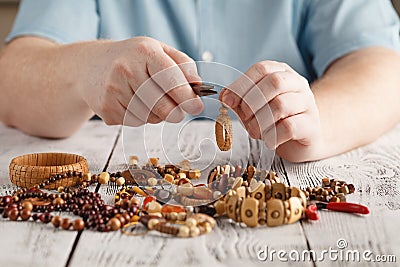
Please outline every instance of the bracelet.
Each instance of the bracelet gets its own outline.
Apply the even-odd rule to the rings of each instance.
[[[64,174],[70,171],[73,172],[88,173],[88,165],[87,160],[83,157],[75,154],[59,153],[35,153],[20,156],[13,159],[12,160],[9,166],[9,175],[11,182],[18,186],[29,188],[41,183],[52,175]],[[68,187],[69,186],[73,186],[80,182],[80,177],[74,176],[68,177],[65,175],[64,179],[60,179],[57,184],[52,184],[45,188],[50,189],[55,189],[60,186]]]

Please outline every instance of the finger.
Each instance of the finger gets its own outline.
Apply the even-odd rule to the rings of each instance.
[[[277,122],[285,118],[308,111],[309,102],[309,98],[305,94],[299,93],[286,93],[277,96],[255,114],[250,120],[248,124],[248,128],[251,129],[252,134],[250,135],[254,138],[258,139],[262,138],[262,133],[264,132]]]
[[[276,72],[269,75],[261,80],[257,85],[250,89],[243,99],[240,105],[245,115],[245,120],[247,120],[252,116],[266,104],[279,95],[290,92],[299,92],[306,89],[309,90],[309,87],[307,82],[304,78],[299,75],[289,72],[285,71],[283,72]]]
[[[180,122],[184,117],[184,113],[180,107],[176,108],[177,104],[158,86],[152,78],[148,78],[137,90],[130,104],[130,110],[133,111],[132,107],[139,118],[146,121],[152,112],[159,119],[174,123]]]
[[[313,135],[314,127],[312,127],[313,123],[312,118],[305,113],[295,115],[284,119],[277,124],[275,129],[270,129],[265,135],[263,139],[266,145],[270,149],[274,149],[284,143],[290,140],[301,140],[306,139]]]
[[[198,73],[196,64],[193,59],[192,60],[189,56],[182,52],[170,46],[163,44],[162,45],[165,53],[178,64],[178,65],[188,82],[193,83],[197,82],[201,82],[201,79]]]
[[[272,73],[280,71],[284,71],[288,69],[287,65],[283,63],[272,61],[262,61],[264,62],[259,62],[250,67],[244,74],[227,87],[227,90],[225,90],[221,98],[222,102],[223,102],[232,108],[234,108],[240,104],[241,100],[249,90],[249,89],[253,87],[262,79]]]
[[[163,52],[162,54],[156,54],[150,58],[147,67],[148,72],[152,79],[185,111],[193,115],[197,115],[202,111],[204,107],[202,102],[198,96],[194,92],[190,86],[185,76],[181,70],[171,58]],[[192,99],[196,100],[188,102],[186,101]]]

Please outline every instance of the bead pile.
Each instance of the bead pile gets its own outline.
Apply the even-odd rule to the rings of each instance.
[[[46,224],[50,223],[57,228],[80,231],[86,229],[104,232],[120,230],[124,233],[130,234],[141,225],[147,229],[178,237],[193,237],[211,232],[216,223],[214,217],[226,216],[234,221],[252,227],[260,225],[274,226],[293,223],[305,217],[312,219],[313,214],[309,204],[313,201],[334,202],[346,202],[345,195],[355,192],[354,185],[328,178],[322,179],[322,185],[304,190],[286,185],[272,171],[258,170],[253,165],[246,168],[230,165],[218,166],[211,170],[208,176],[207,184],[193,184],[193,180],[201,177],[200,170],[190,168],[189,162],[185,161],[178,166],[170,165],[160,166],[157,158],[150,158],[147,164],[139,166],[137,157],[133,156],[130,160],[130,169],[123,172],[94,174],[71,171],[62,174],[52,175],[47,179],[29,189],[21,188],[15,191],[12,195],[0,197],[0,214],[9,220],[38,221]],[[106,205],[98,193],[90,192],[87,187],[96,183],[105,184],[114,183],[121,188],[114,196],[115,205]],[[42,191],[63,179],[77,179],[81,181],[77,187],[58,187],[57,192],[49,193]],[[70,212],[81,218],[73,220],[59,215],[53,215],[53,212]],[[173,201],[184,206],[170,205]],[[168,191],[164,185],[171,185]]]

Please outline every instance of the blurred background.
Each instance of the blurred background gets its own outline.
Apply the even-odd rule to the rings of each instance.
[[[10,30],[12,26],[13,21],[17,12],[19,0],[0,0],[0,49],[4,44],[4,40]],[[392,0],[392,2],[397,11],[398,14],[400,14],[400,0]],[[369,0],[372,1],[376,1],[374,0]]]

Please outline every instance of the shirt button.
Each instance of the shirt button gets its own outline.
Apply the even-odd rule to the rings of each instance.
[[[214,57],[212,53],[209,51],[207,50],[203,52],[202,55],[202,60],[208,62],[209,62],[213,61]]]

